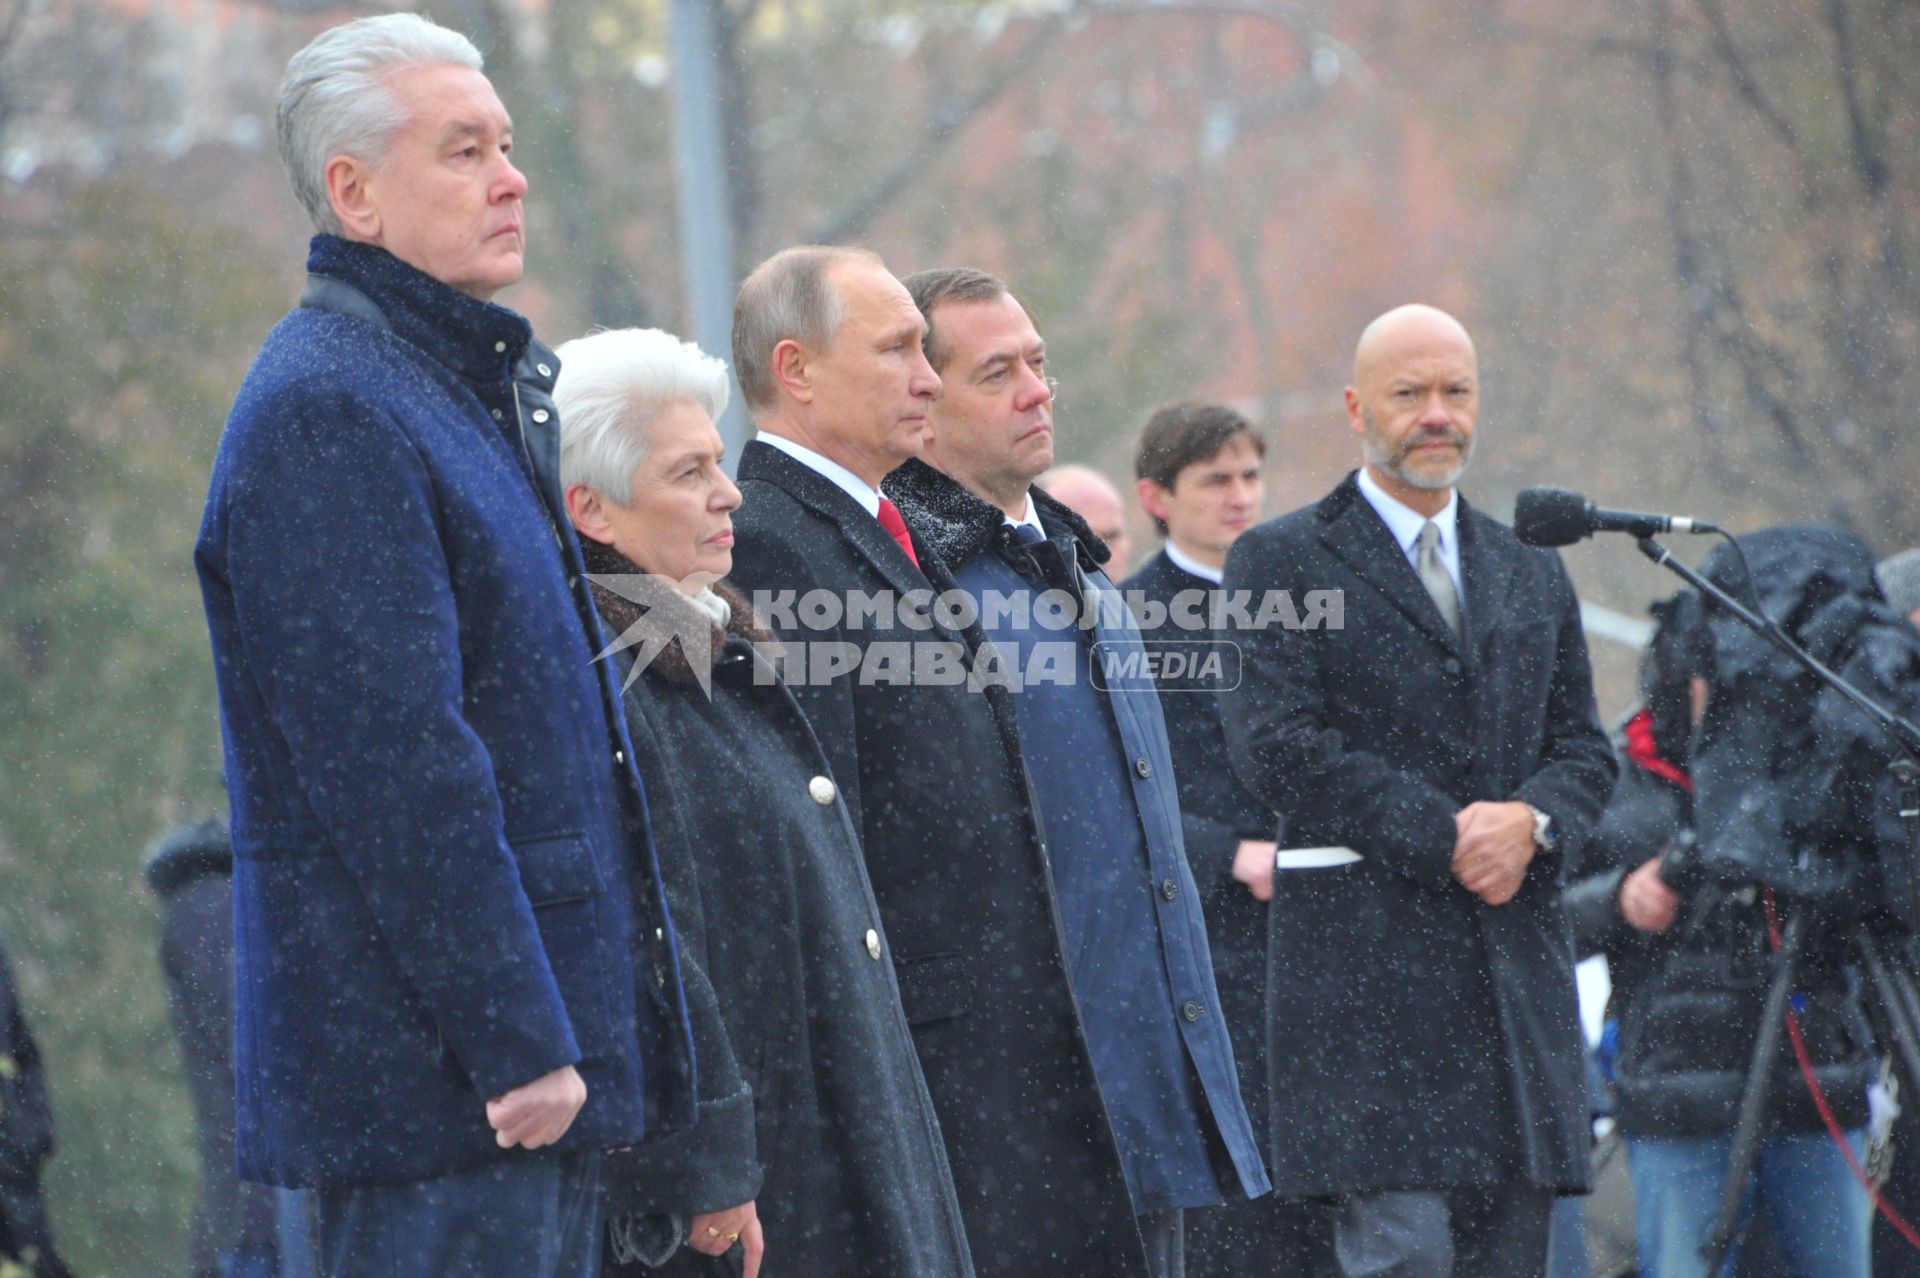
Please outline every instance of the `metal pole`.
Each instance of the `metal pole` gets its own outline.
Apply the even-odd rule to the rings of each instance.
[[[674,108],[674,147],[683,296],[692,331],[689,336],[707,353],[732,363],[730,345],[731,315],[734,290],[731,227],[715,55],[714,0],[672,0],[670,33]],[[732,468],[750,431],[737,386],[719,426]]]

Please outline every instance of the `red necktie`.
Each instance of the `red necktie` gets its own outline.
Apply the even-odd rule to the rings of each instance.
[[[898,507],[890,498],[880,496],[877,517],[879,523],[894,539],[917,568],[919,564],[910,536]]]

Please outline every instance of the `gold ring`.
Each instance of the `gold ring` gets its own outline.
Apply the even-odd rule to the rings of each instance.
[[[726,1234],[724,1239],[731,1244],[737,1242],[740,1236],[741,1235],[737,1232]]]
[[[719,1233],[718,1229],[712,1226],[708,1226],[705,1231],[707,1236],[711,1238],[719,1237]]]

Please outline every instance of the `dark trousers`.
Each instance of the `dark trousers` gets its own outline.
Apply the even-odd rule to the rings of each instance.
[[[1148,1213],[1137,1217],[1146,1253],[1150,1278],[1185,1278],[1184,1251],[1184,1209],[1177,1208],[1169,1211]]]
[[[1187,1278],[1244,1278],[1251,1274],[1268,1274],[1293,1278],[1328,1278],[1335,1273],[1331,1252],[1331,1228],[1326,1209],[1317,1203],[1266,1196],[1257,1199],[1189,1210],[1184,1224]]]
[[[1534,1186],[1508,1185],[1451,1190],[1381,1191],[1346,1196],[1334,1221],[1334,1248],[1340,1274],[1347,1278],[1541,1278],[1546,1273],[1552,1193]]]
[[[320,1273],[328,1278],[593,1278],[600,1268],[601,1213],[600,1151],[539,1155],[427,1181],[322,1190],[315,1196]]]

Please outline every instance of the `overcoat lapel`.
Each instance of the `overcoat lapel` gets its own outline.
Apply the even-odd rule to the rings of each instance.
[[[818,514],[834,522],[855,552],[867,560],[893,590],[904,596],[910,592],[942,589],[911,561],[897,542],[854,498],[830,480],[776,448],[754,440],[743,449],[738,474],[740,480],[758,480],[775,485]],[[927,563],[926,552],[916,538],[915,551]],[[958,639],[935,620],[936,631]]]
[[[1360,492],[1353,475],[1322,502],[1320,538],[1324,545],[1360,578],[1376,589],[1434,642],[1455,655],[1462,655],[1462,645],[1445,621],[1389,529]],[[1475,611],[1470,595],[1467,613],[1469,626]]]
[[[1457,521],[1465,599],[1464,616],[1469,661],[1477,665],[1484,656],[1487,642],[1506,606],[1506,600],[1516,578],[1519,550],[1501,538],[1486,536],[1483,526],[1487,518],[1468,506],[1462,497]]]

